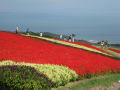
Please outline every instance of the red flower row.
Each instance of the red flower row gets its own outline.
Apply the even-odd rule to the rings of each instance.
[[[111,48],[109,48],[109,50],[119,53],[120,53],[120,50],[115,49]]]
[[[10,33],[2,31],[0,31],[0,60],[12,60],[18,62],[34,63],[47,64],[52,64],[63,65],[68,67],[72,69],[78,73],[78,74],[83,75],[87,74],[88,73],[92,74],[99,73],[103,73],[108,72],[111,70],[113,70],[114,72],[118,72],[116,71],[120,70],[120,61],[116,60],[113,59],[108,57],[86,51],[84,51],[84,50],[65,46],[52,43],[46,41],[38,40],[34,38],[21,36],[21,35]]]

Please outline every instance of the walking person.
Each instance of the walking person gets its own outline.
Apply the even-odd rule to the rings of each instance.
[[[105,42],[103,41],[101,41],[101,48],[104,49]]]

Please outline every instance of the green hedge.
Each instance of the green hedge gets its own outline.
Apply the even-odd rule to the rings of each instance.
[[[49,90],[51,88],[53,84],[51,80],[50,80],[43,74],[38,73],[34,68],[27,66],[20,66],[16,65],[10,66],[10,65],[8,66],[1,66],[0,69],[0,89],[3,90]]]

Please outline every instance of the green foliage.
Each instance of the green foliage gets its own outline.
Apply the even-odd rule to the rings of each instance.
[[[59,38],[59,35],[57,34],[52,33],[48,32],[44,32],[43,35],[44,37],[53,38]]]
[[[119,90],[120,90],[120,88],[116,89]]]
[[[120,70],[118,70],[117,73],[120,73]]]
[[[91,78],[93,76],[91,74],[87,73],[85,77],[86,78]]]
[[[14,65],[16,66],[12,65],[14,66],[1,66],[0,69],[0,89],[5,90],[42,90],[40,89],[45,90],[49,90],[51,88],[52,84],[52,82],[43,74],[38,73],[34,68],[26,66],[22,66]]]
[[[67,67],[63,66],[48,64],[39,64],[25,63],[18,63],[11,61],[4,61],[0,63],[0,66],[7,65],[14,65],[29,66],[35,68],[39,73],[43,73],[45,75],[51,80],[53,81],[51,82],[53,82],[55,87],[57,87],[61,85],[64,85],[71,81],[74,81],[78,79],[78,76],[75,71],[72,70]]]
[[[95,72],[94,77],[96,77],[100,74],[96,73]]]
[[[31,35],[39,36],[39,33],[30,32],[30,36]]]

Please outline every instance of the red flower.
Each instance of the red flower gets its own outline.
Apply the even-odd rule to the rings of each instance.
[[[41,40],[38,40],[34,38],[29,37],[25,37],[17,34],[0,31],[0,60],[12,60],[18,62],[34,63],[45,64],[52,64],[63,65],[68,67],[75,71],[82,76],[86,75],[88,73],[92,74],[92,75],[96,73],[103,73],[112,71],[117,72],[119,69],[120,71],[120,61],[104,56],[100,54],[97,54],[80,49],[69,47],[62,45],[60,45],[45,41]],[[108,53],[102,50],[87,44],[81,43],[74,43],[86,46],[90,48],[95,48],[93,49],[99,50],[106,53]]]

